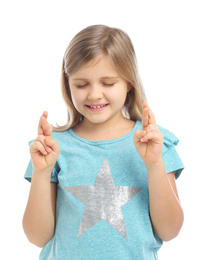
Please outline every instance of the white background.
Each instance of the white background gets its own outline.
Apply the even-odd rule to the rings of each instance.
[[[71,1],[62,0],[56,1],[50,0],[22,1],[9,0],[0,2],[0,24],[1,28],[0,53],[0,74],[1,152],[0,223],[1,246],[0,255],[1,259],[37,260],[40,250],[28,242],[22,230],[22,217],[27,200],[30,185],[23,177],[29,158],[28,141],[36,137],[37,125],[43,110],[48,110],[50,123],[65,123],[66,111],[60,92],[60,73],[63,54],[70,40],[79,31],[91,24],[104,24],[122,29],[128,33],[134,44],[138,59],[140,73],[145,88],[149,103],[155,114],[159,124],[175,133],[180,140],[178,151],[186,167],[181,176],[177,181],[178,189],[185,215],[185,223],[178,237],[172,241],[165,243],[159,253],[159,260],[188,259],[207,259],[208,255],[209,209],[208,175],[209,147],[208,129],[209,65],[209,12],[208,1],[199,0],[195,1],[178,0],[172,1],[164,0],[129,1],[125,0],[83,1],[79,0]]]

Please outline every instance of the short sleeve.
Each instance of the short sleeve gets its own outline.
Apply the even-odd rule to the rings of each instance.
[[[179,141],[179,140],[174,134],[167,130],[163,128],[158,126],[159,129],[162,133],[164,138],[164,142],[162,154],[163,159],[166,171],[166,173],[175,172],[175,178],[177,179],[180,175],[184,167],[183,163],[179,155],[176,150],[176,146],[178,145]]]
[[[30,182],[31,182],[33,169],[32,161],[30,160],[27,167],[24,177],[24,178]],[[56,182],[57,184],[58,180],[58,174],[60,170],[58,162],[57,162],[54,167],[51,175],[51,182]],[[30,141],[29,143],[29,147],[30,146],[33,141]]]

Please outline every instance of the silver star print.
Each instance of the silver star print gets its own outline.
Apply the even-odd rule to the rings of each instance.
[[[94,186],[80,186],[66,187],[64,188],[72,194],[84,204],[86,205],[85,211],[84,211],[79,230],[78,237],[97,223],[102,220],[104,220],[108,223],[125,238],[127,238],[124,219],[123,214],[121,208],[124,205],[130,200],[139,192],[141,188],[122,186],[115,186],[110,169],[107,159],[105,158],[100,169],[95,182]]]

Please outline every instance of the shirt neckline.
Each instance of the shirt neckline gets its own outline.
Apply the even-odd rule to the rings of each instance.
[[[92,145],[109,144],[119,142],[129,137],[130,136],[132,136],[137,129],[141,129],[140,124],[141,126],[141,122],[140,121],[136,121],[135,125],[131,131],[127,134],[121,137],[114,139],[106,140],[92,141],[81,137],[76,134],[75,133],[72,129],[71,127],[69,130],[68,130],[71,135],[72,136],[78,140],[85,143]]]

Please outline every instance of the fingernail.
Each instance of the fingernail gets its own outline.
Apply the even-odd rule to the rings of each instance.
[[[47,152],[51,153],[50,152],[53,150],[49,147],[46,147]]]

